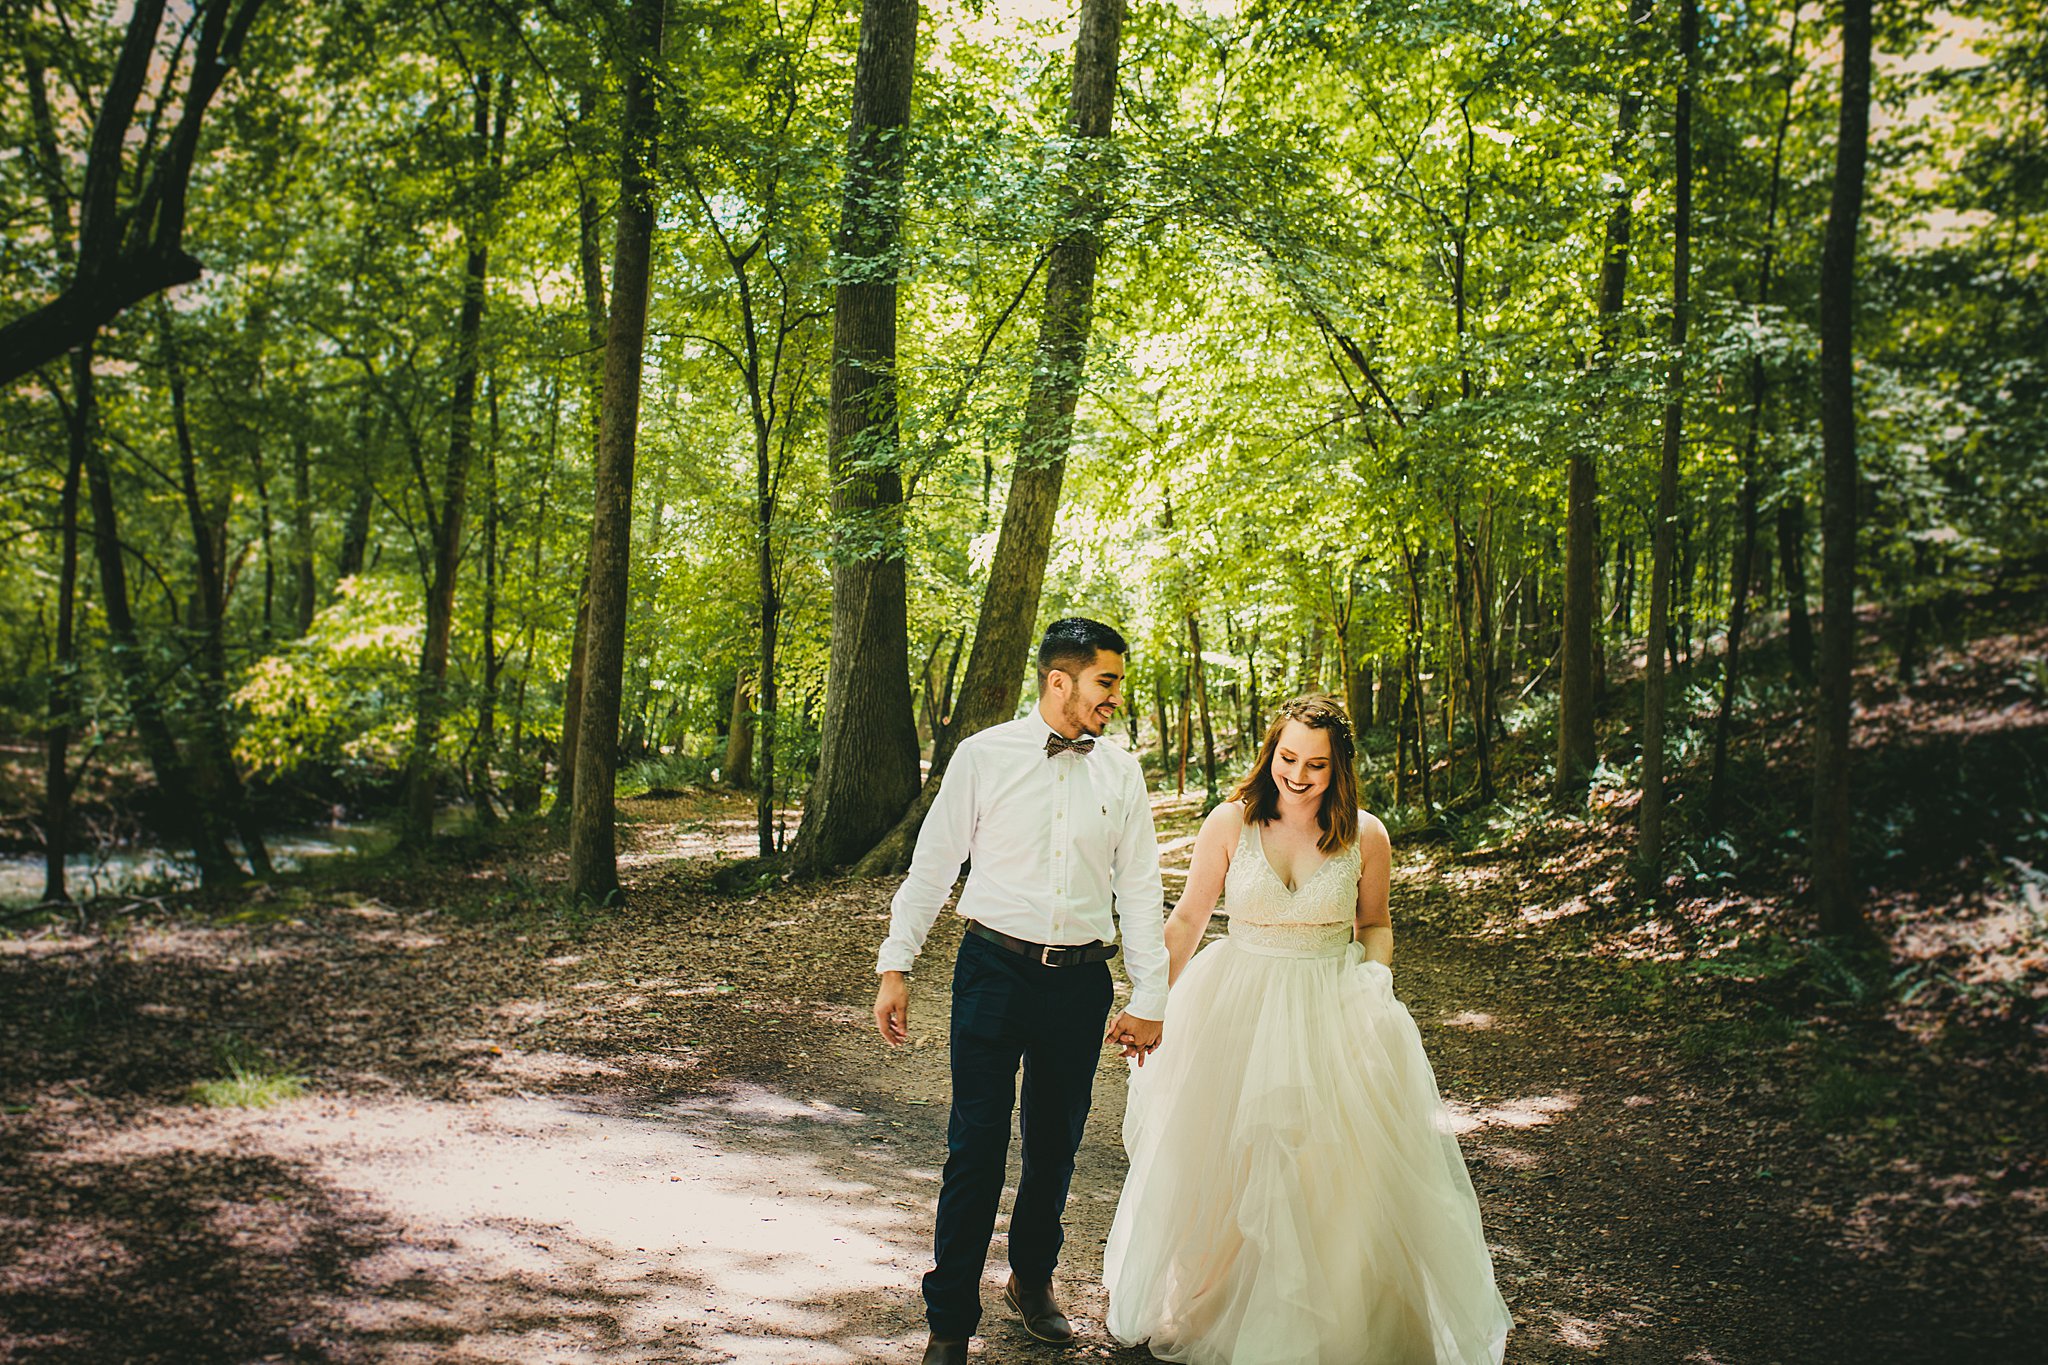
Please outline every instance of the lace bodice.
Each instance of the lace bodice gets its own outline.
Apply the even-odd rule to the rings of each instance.
[[[1291,891],[1267,861],[1258,822],[1245,824],[1226,876],[1224,906],[1233,942],[1252,949],[1312,955],[1341,951],[1351,938],[1360,871],[1360,857],[1356,843],[1325,858]]]

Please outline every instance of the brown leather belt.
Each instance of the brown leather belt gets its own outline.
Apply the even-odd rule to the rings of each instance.
[[[967,931],[1011,952],[1034,960],[1047,967],[1067,967],[1107,961],[1120,951],[1119,945],[1096,941],[1082,945],[1045,945],[1015,938],[970,919],[966,926]]]

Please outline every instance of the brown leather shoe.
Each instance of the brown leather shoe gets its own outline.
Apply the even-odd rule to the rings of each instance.
[[[1073,1332],[1070,1324],[1055,1302],[1050,1283],[1031,1287],[1022,1286],[1013,1273],[1007,1281],[1004,1293],[1006,1303],[1017,1311],[1027,1333],[1037,1341],[1055,1345],[1067,1345],[1073,1340]]]
[[[922,1361],[922,1365],[968,1365],[968,1341],[964,1338],[959,1339],[945,1338],[934,1335],[929,1339]]]

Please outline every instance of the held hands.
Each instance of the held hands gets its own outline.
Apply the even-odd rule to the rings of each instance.
[[[891,1046],[899,1046],[907,1041],[908,990],[905,974],[897,971],[881,973],[873,1013],[883,1040]]]
[[[1161,1039],[1162,1021],[1141,1019],[1124,1012],[1118,1014],[1110,1024],[1104,1038],[1105,1045],[1115,1043],[1124,1059],[1134,1059],[1141,1068],[1147,1056],[1159,1047]]]

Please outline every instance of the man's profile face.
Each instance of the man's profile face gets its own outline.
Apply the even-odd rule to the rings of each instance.
[[[1086,735],[1101,736],[1123,701],[1124,661],[1123,655],[1107,650],[1097,650],[1092,661],[1076,674],[1056,666],[1048,675],[1048,686],[1063,694],[1059,714],[1066,725]]]

